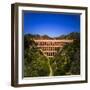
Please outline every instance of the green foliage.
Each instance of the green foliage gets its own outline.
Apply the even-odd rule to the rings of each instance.
[[[27,77],[33,77],[44,76],[48,76],[49,72],[49,67],[47,61],[48,63],[47,59],[42,53],[36,46],[36,45],[33,40],[31,40],[27,41],[27,42],[31,41],[30,42],[30,44],[27,43],[27,47],[29,48],[25,48],[24,55],[24,76]],[[24,43],[26,44],[26,42]]]
[[[50,71],[52,71],[52,75],[56,76],[67,75],[79,75],[80,73],[80,33],[71,33],[68,35],[63,35],[60,37],[55,38],[58,39],[62,38],[67,39],[72,39],[74,40],[73,43],[68,44],[63,47],[62,49],[58,49],[58,51],[57,55],[53,58],[49,58],[49,59],[45,56],[43,54],[39,48],[38,48],[36,43],[35,43],[33,39],[35,38],[39,38],[42,36],[38,35],[31,35],[29,34],[24,36],[24,76],[27,77],[35,77],[44,76],[48,76],[50,75]],[[48,38],[50,39],[51,38],[45,35],[41,37],[45,38],[49,39]]]
[[[78,43],[81,43],[77,40],[74,40],[74,42],[70,44],[64,46],[62,50],[63,51],[57,52],[59,53],[55,56],[53,61],[55,62],[52,64],[52,67],[54,71],[54,74],[55,76],[60,75],[69,75],[67,74],[72,75],[76,75],[80,74],[80,44]]]

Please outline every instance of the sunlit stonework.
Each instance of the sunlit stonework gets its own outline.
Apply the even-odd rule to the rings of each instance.
[[[58,50],[63,49],[61,48],[65,45],[73,42],[73,40],[64,40],[66,39],[60,40],[53,40],[49,39],[51,40],[33,40],[37,43],[37,47],[43,52],[43,54],[50,58],[51,57],[55,56]]]

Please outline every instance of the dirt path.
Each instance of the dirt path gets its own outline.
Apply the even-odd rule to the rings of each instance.
[[[52,68],[50,64],[50,59],[44,54],[42,50],[41,51],[46,58],[47,58],[48,62],[48,64],[50,72],[49,71],[49,76],[53,76],[53,72]]]
[[[53,76],[53,72],[52,68],[50,64],[50,59],[48,59],[49,70],[50,70],[49,76]]]
[[[50,71],[49,76],[53,76],[53,72],[52,68],[50,64],[50,59],[49,62],[49,69]]]

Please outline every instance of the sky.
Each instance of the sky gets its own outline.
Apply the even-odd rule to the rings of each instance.
[[[56,37],[61,35],[65,35],[70,33],[73,32],[80,32],[80,15],[78,14],[60,13],[53,13],[41,12],[43,13],[37,12],[27,11],[23,11],[23,16],[24,34],[30,34],[28,33],[32,34],[47,35],[51,37]]]

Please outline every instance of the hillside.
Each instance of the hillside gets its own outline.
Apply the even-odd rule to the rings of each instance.
[[[54,76],[75,75],[80,75],[80,33],[74,32],[71,33],[67,35],[60,35],[62,36],[52,38],[46,35],[41,36],[39,35],[34,35],[28,34],[24,35],[24,77],[32,77],[49,76]],[[58,50],[56,55],[52,58],[49,58],[43,54],[41,50],[37,47],[37,45],[34,41],[33,39],[73,39],[73,43],[66,44],[63,48]]]
[[[80,39],[80,33],[76,32],[71,32],[73,33],[70,33],[66,35],[62,35],[57,37],[53,37],[53,38],[47,35],[43,35],[35,34],[36,35],[32,34],[26,34],[23,36],[28,37],[34,39],[57,39],[55,40],[62,39]]]

